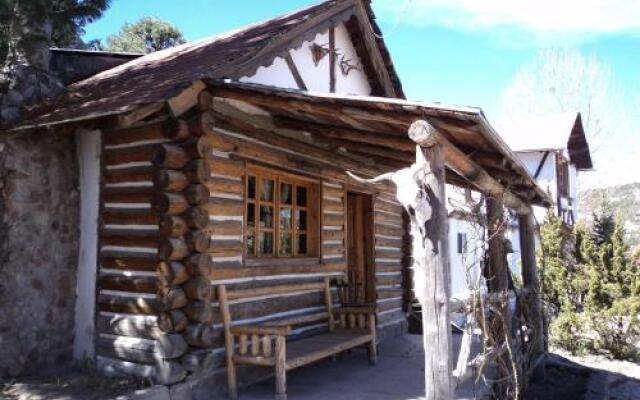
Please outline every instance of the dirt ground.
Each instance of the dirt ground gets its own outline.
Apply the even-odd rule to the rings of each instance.
[[[376,367],[369,366],[364,352],[354,351],[335,362],[325,361],[291,372],[288,378],[290,399],[319,400],[420,400],[424,392],[424,377],[422,343],[420,336],[406,335],[383,342],[379,349],[379,361]],[[573,357],[560,352],[548,354],[545,358],[544,368],[538,369],[531,382],[524,400],[640,400],[640,364],[610,360],[600,356]],[[147,386],[145,382],[133,380],[115,380],[102,377],[89,368],[74,371],[55,371],[45,375],[8,382],[0,382],[0,400],[96,400],[111,399]],[[245,400],[273,400],[273,381],[269,380],[240,390],[241,398]],[[468,381],[456,389],[456,400],[469,400],[481,397],[482,388]],[[458,348],[458,335],[454,335],[454,348]]]
[[[80,369],[68,369],[46,373],[20,379],[0,381],[0,400],[97,400],[110,399],[122,394],[126,394],[149,385],[145,382],[134,379],[112,379],[101,376],[96,371],[86,368]]]

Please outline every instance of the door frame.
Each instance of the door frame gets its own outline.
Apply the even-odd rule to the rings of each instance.
[[[376,191],[365,190],[360,187],[354,187],[349,185],[345,185],[345,192],[344,196],[345,200],[345,253],[347,264],[347,271],[349,270],[350,264],[348,248],[349,233],[349,215],[348,200],[349,194],[360,196],[363,198],[363,218],[362,222],[364,233],[364,237],[368,238],[364,244],[364,278],[366,281],[364,285],[365,294],[364,295],[365,303],[374,305],[377,299],[376,282],[375,249],[375,208],[374,210]]]

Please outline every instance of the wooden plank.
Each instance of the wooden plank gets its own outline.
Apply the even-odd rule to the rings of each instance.
[[[284,58],[293,77],[298,87],[298,89],[306,91],[307,87],[305,84],[303,79],[290,53],[291,52],[287,52]]]
[[[335,93],[336,87],[336,59],[335,36],[335,30],[333,26],[329,27],[329,89],[330,93]]]
[[[202,90],[206,89],[206,85],[202,80],[197,80],[191,85],[183,90],[177,95],[168,100],[167,104],[172,115],[177,118],[185,112],[198,104],[198,96]]]

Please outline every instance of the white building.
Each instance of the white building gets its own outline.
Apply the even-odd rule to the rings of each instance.
[[[498,127],[498,131],[539,186],[549,193],[554,202],[553,208],[556,214],[569,226],[573,225],[578,218],[578,172],[587,171],[593,168],[589,147],[584,130],[580,113],[570,112],[518,120],[503,124]],[[519,273],[520,247],[517,224],[514,220],[507,235],[512,243],[514,252],[509,256],[509,264],[513,271]],[[543,224],[546,210],[540,207],[534,207],[534,214],[538,225]]]

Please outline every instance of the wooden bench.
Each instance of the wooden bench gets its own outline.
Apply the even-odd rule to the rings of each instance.
[[[367,346],[370,363],[375,364],[377,355],[375,319],[376,309],[372,306],[333,307],[329,278],[323,282],[283,285],[259,288],[228,290],[225,285],[218,285],[218,298],[224,327],[229,397],[237,399],[237,387],[236,364],[247,364],[275,368],[275,400],[286,400],[286,372],[313,362],[336,355],[347,350],[362,346]],[[326,311],[308,315],[273,321],[257,325],[233,325],[228,303],[233,300],[282,293],[289,293],[297,291],[313,291],[324,292],[324,304]],[[287,341],[287,337],[292,334],[292,326],[310,323],[327,320],[328,332],[295,340]]]

